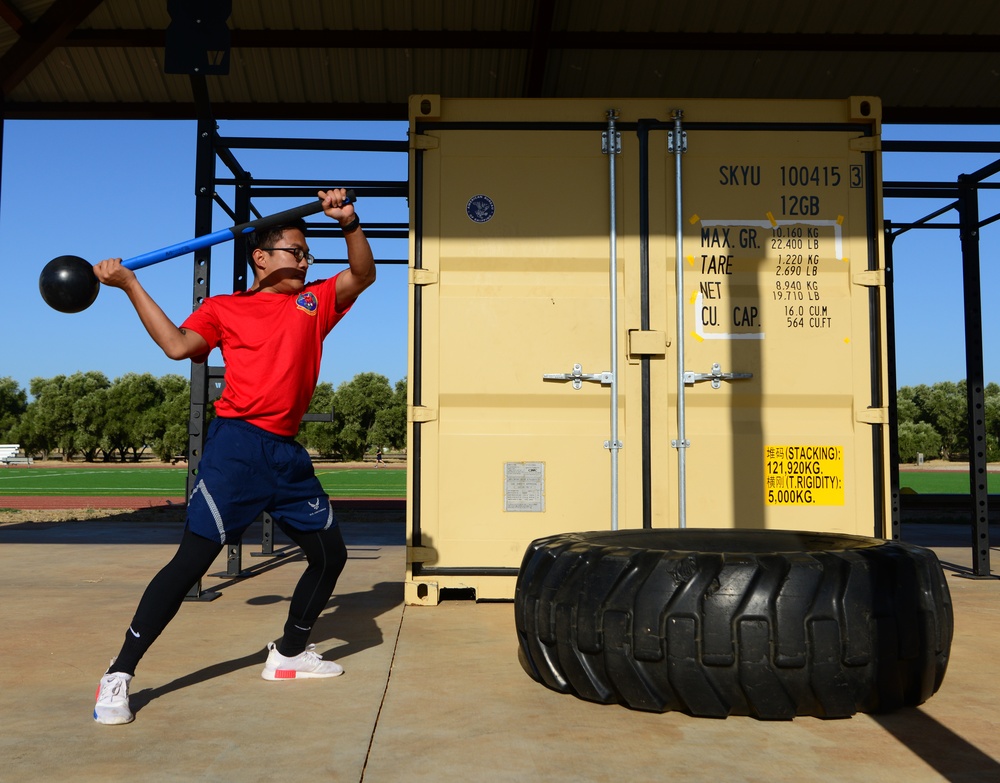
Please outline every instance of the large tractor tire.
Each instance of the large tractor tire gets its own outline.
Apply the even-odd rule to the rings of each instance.
[[[568,533],[536,540],[529,545],[522,562],[515,594],[515,615],[522,665],[531,677],[557,691],[600,703],[619,703],[635,709],[660,712],[681,711],[697,716],[748,715],[771,721],[803,716],[842,718],[861,712],[886,712],[923,702],[938,690],[946,670],[954,628],[949,588],[935,553],[921,547],[856,536],[782,531],[706,530],[701,529]]]

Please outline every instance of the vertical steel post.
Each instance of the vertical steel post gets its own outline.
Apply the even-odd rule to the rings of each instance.
[[[610,287],[610,368],[611,377],[610,428],[610,440],[604,444],[611,452],[611,530],[618,530],[619,494],[619,451],[622,445],[619,439],[618,396],[618,321],[617,308],[618,286],[616,203],[616,156],[620,151],[620,134],[616,128],[616,120],[620,114],[616,109],[607,110],[607,128],[605,150],[609,158],[609,186],[610,248],[609,265]]]
[[[889,422],[888,435],[890,462],[889,487],[891,506],[890,533],[887,537],[884,530],[880,536],[900,541],[902,529],[899,464],[897,388],[896,345],[894,313],[894,290],[893,237],[890,221],[884,221],[885,273],[886,324],[888,366],[887,373]]]
[[[639,163],[638,193],[640,314],[640,330],[647,331],[650,327],[649,230],[649,130],[657,121],[639,119],[637,127]],[[651,387],[651,376],[650,357],[644,354],[640,360],[641,454],[642,527],[649,530],[652,526],[652,494],[653,474],[652,470]]]
[[[232,289],[235,292],[247,291],[248,283],[248,267],[246,250],[247,242],[246,234],[234,238],[233,253]],[[248,222],[252,219],[251,210],[251,188],[247,181],[236,186],[234,206],[235,220],[237,224]],[[247,575],[243,568],[242,551],[242,537],[234,541],[227,542],[227,563],[225,575],[231,577],[238,577]],[[215,149],[213,144],[213,163]],[[267,516],[265,511],[261,516]]]
[[[247,256],[247,235],[243,234],[234,238],[233,247],[233,292],[241,292],[247,290],[250,274]],[[248,222],[252,219],[251,206],[251,181],[236,185],[235,192],[234,210],[237,224]]]
[[[0,182],[2,182],[2,167],[3,149],[5,118],[5,99],[1,91],[0,93]]]
[[[958,204],[963,271],[969,454],[969,473],[973,520],[972,530],[973,572],[976,577],[989,577],[990,568],[985,406],[979,237],[978,181],[968,175],[960,175],[958,179],[959,191]]]
[[[675,198],[676,204],[675,227],[675,272],[677,366],[677,438],[671,443],[678,451],[678,527],[686,529],[686,450],[689,445],[686,435],[685,388],[684,376],[685,370],[685,346],[683,252],[682,162],[681,158],[686,149],[686,136],[682,126],[683,111],[678,109],[673,111],[674,129],[669,135],[669,151],[673,152],[675,161]]]
[[[215,155],[214,146],[215,122],[209,117],[203,116],[198,119],[197,129],[195,192],[195,237],[211,233],[215,177]],[[209,370],[207,362],[191,364],[191,378],[187,489],[189,499],[196,485],[198,468],[206,435],[206,416],[208,404]],[[210,294],[211,246],[196,251],[194,255],[192,311]],[[202,592],[200,578],[187,594],[186,599],[211,600],[219,596],[218,592]]]
[[[411,521],[410,544],[415,547],[422,546],[421,514],[422,502],[422,425],[412,417],[412,412],[423,405],[422,398],[423,368],[422,363],[423,335],[423,318],[422,285],[411,285],[413,300],[411,316],[412,342],[412,376],[408,380],[408,388],[412,404],[410,428],[411,439],[407,446],[410,463],[408,473],[408,501]],[[423,151],[414,146],[410,146],[413,163],[414,203],[410,203],[413,243],[413,270],[423,269],[422,249],[423,229],[423,198],[424,164]],[[413,566],[415,575],[420,564],[414,562]]]

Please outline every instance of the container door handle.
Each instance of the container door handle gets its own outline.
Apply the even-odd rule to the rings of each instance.
[[[572,373],[565,373],[543,374],[543,380],[572,381],[573,388],[577,390],[581,389],[584,381],[597,382],[603,385],[610,385],[613,381],[613,373],[609,371],[598,373],[582,373],[582,365],[578,364],[574,364]]]
[[[753,373],[722,373],[720,364],[714,362],[710,373],[697,373],[684,371],[684,383],[688,385],[692,385],[700,381],[710,381],[713,388],[717,389],[721,387],[721,380],[729,380],[752,379]]]

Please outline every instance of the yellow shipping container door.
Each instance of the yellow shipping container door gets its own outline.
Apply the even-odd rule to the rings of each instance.
[[[881,536],[885,501],[882,485],[887,466],[882,426],[887,420],[884,368],[885,333],[880,244],[881,217],[872,102],[793,103],[778,124],[770,107],[747,107],[744,118],[717,122],[714,109],[696,106],[683,114],[687,148],[681,157],[683,281],[679,307],[684,308],[686,465],[686,526],[797,529]],[[663,233],[676,232],[675,200],[660,224]],[[673,246],[666,264],[675,264]]]
[[[436,604],[441,588],[471,589],[478,598],[510,598],[524,548],[535,538],[571,530],[676,526],[805,529],[870,534],[884,522],[884,313],[878,225],[877,102],[687,102],[676,116],[660,101],[474,101],[418,96],[411,100],[411,303],[407,601]]]
[[[610,353],[608,243],[608,161],[600,152],[600,133],[552,127],[490,130],[489,123],[462,131],[443,122],[420,132],[421,166],[412,179],[422,185],[416,241],[421,242],[420,265],[413,270],[413,297],[419,301],[421,364],[409,372],[416,396],[411,418],[420,430],[418,484],[411,492],[411,531],[419,531],[413,550],[428,581],[431,601],[438,587],[473,586],[480,597],[491,597],[491,585],[506,597],[528,540],[572,528],[594,513],[606,517],[612,505],[608,454],[610,387],[599,379],[573,381],[574,364],[581,376],[605,374]],[[544,375],[568,375],[566,380],[545,379]]]

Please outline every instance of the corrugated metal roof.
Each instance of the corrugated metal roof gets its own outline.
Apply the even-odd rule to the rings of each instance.
[[[1000,3],[977,0],[842,0],[832,4],[795,0],[621,0],[614,4],[593,0],[290,0],[242,0],[234,3],[228,23],[232,39],[229,75],[207,77],[208,94],[216,117],[302,118],[403,117],[409,94],[436,93],[451,97],[838,98],[853,94],[881,96],[887,120],[929,122],[1000,122]],[[0,79],[7,117],[49,116],[188,117],[196,114],[189,76],[164,73],[164,31],[170,23],[166,0],[0,0]]]

